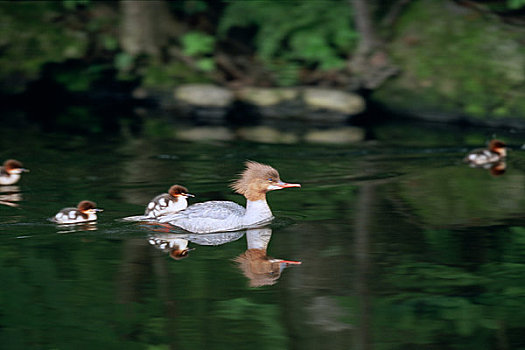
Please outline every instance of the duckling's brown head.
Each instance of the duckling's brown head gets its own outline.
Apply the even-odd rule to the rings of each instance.
[[[171,186],[168,192],[170,195],[176,199],[179,197],[183,197],[185,198],[190,197],[194,197],[194,195],[188,193],[188,189],[183,186],[179,185],[174,185],[172,186]]]
[[[95,212],[104,211],[101,209],[97,209],[96,207],[96,203],[88,200],[80,201],[77,207],[78,211],[79,211],[84,214],[97,213]]]
[[[491,140],[489,144],[489,149],[494,152],[499,154],[501,157],[505,157],[506,155],[506,144],[503,142],[499,140],[493,139],[495,140]]]
[[[12,174],[19,174],[23,172],[28,172],[29,170],[24,168],[21,162],[17,160],[13,159],[9,159],[4,162],[4,168],[7,173]]]
[[[188,257],[189,256],[189,252],[193,249],[185,248],[183,249],[174,249],[169,252],[169,255],[172,259],[177,260],[181,260]]]

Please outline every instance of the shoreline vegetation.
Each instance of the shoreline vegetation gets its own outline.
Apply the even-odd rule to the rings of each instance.
[[[220,118],[233,108],[241,108],[263,118],[297,119],[338,125],[366,112],[371,104],[397,115],[439,122],[462,122],[490,126],[508,126],[525,128],[525,46],[522,38],[525,30],[525,1],[461,1],[401,0],[393,2],[357,0],[232,2],[192,1],[114,1],[68,0],[53,2],[0,2],[0,20],[4,29],[0,35],[0,91],[3,100],[40,104],[62,103],[80,97],[88,101],[107,100],[126,100],[145,101],[156,108],[187,114],[197,113]]]

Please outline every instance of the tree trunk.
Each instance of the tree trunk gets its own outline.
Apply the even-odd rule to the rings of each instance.
[[[354,87],[369,89],[374,89],[378,87],[390,77],[398,72],[398,68],[391,64],[382,42],[377,35],[374,26],[369,5],[369,0],[349,0],[350,5],[354,11],[354,19],[356,24],[356,28],[360,36],[360,40],[357,49],[349,63],[349,69],[355,78]]]
[[[178,33],[179,27],[171,15],[166,1],[120,1],[121,17],[121,21],[119,35],[119,40],[122,47],[125,52],[133,56],[145,54],[159,57],[163,48],[167,46],[169,38]]]
[[[366,0],[350,0],[350,3],[354,10],[354,18],[356,25],[358,31],[360,35],[360,40],[358,46],[356,55],[360,55],[367,56],[374,50],[379,46],[379,41],[375,32],[370,14],[369,2]]]

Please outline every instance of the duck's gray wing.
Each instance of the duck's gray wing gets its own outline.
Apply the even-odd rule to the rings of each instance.
[[[245,208],[233,202],[227,201],[210,201],[206,202],[194,204],[183,210],[174,214],[162,216],[158,218],[158,222],[165,223],[169,223],[188,231],[198,233],[206,233],[224,231],[231,231],[241,229],[242,219],[245,213]]]

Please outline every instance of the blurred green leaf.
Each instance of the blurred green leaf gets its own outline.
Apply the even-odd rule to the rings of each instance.
[[[210,54],[213,52],[215,43],[215,38],[209,35],[199,32],[190,32],[181,37],[183,48],[183,53],[189,56],[194,56]]]
[[[516,10],[521,8],[525,6],[525,0],[507,0],[507,6],[511,9]]]
[[[209,72],[214,70],[215,68],[215,63],[213,59],[214,58],[203,58],[201,59],[200,59],[196,62],[199,69],[205,72]]]
[[[134,57],[131,55],[124,52],[120,52],[115,56],[114,63],[116,68],[120,71],[124,71],[130,69],[133,65],[134,61]]]

